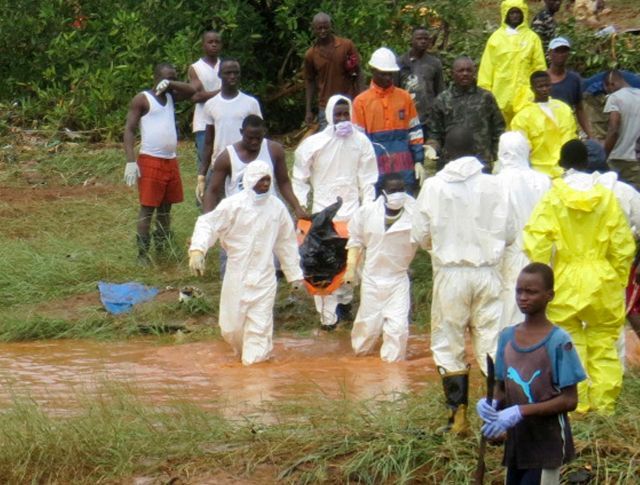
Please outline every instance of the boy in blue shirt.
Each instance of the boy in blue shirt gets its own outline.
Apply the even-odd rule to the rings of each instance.
[[[505,328],[499,337],[495,366],[496,389],[494,402],[489,403],[483,398],[477,403],[477,410],[484,423],[482,433],[491,440],[506,435],[503,465],[507,467],[506,485],[545,484],[559,483],[560,466],[574,458],[575,452],[567,413],[574,410],[577,405],[577,384],[587,378],[569,335],[565,331],[552,324],[546,317],[546,306],[554,297],[554,277],[552,268],[542,263],[531,263],[522,270],[517,281],[516,290],[516,301],[520,311],[526,316],[524,322]]]

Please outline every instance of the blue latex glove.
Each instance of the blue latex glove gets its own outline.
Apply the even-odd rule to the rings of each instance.
[[[495,421],[498,417],[498,412],[496,411],[497,405],[497,401],[493,399],[490,405],[486,398],[481,398],[476,405],[476,411],[479,416],[485,423],[489,423]]]
[[[514,405],[498,412],[495,420],[482,426],[482,433],[488,438],[496,438],[503,434],[522,420],[523,418],[518,405]]]

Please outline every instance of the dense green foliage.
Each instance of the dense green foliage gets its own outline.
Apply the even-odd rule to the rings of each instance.
[[[238,58],[243,66],[244,89],[258,96],[263,104],[265,115],[275,129],[280,132],[296,127],[301,121],[302,86],[299,75],[303,55],[312,40],[308,22],[316,11],[325,10],[331,12],[336,30],[356,40],[365,58],[381,44],[403,49],[411,26],[433,20],[430,12],[419,3],[403,9],[404,2],[384,0],[362,0],[310,2],[299,0],[248,1],[220,0],[213,3],[192,1],[127,0],[70,2],[65,0],[26,0],[20,9],[13,8],[5,1],[0,26],[3,35],[0,41],[0,62],[4,86],[0,99],[7,113],[4,123],[36,128],[90,130],[93,139],[114,138],[120,135],[129,99],[139,90],[150,87],[152,65],[167,60],[175,64],[184,78],[189,64],[200,56],[199,34],[212,27],[222,32],[225,45],[224,56]],[[450,23],[466,30],[471,24],[469,10],[472,0],[435,0],[428,4]],[[180,116],[181,128],[188,129],[189,115]]]
[[[411,29],[416,25],[437,26],[441,32],[436,46],[446,65],[456,56],[464,53],[479,60],[486,38],[497,25],[497,10],[472,0],[434,0],[409,3],[405,0],[343,0],[312,2],[301,0],[218,0],[214,2],[198,2],[194,0],[83,0],[24,0],[17,9],[6,0],[0,0],[4,13],[0,20],[0,67],[4,88],[0,93],[0,131],[14,124],[23,127],[88,131],[92,140],[120,138],[128,102],[135,92],[150,87],[153,64],[168,60],[176,65],[181,76],[185,79],[187,67],[200,56],[199,35],[206,29],[214,28],[222,32],[225,45],[223,56],[238,58],[243,66],[243,88],[261,99],[266,119],[274,132],[282,133],[298,127],[303,117],[303,88],[300,73],[304,52],[311,43],[310,20],[314,13],[324,10],[332,15],[336,32],[354,39],[365,61],[376,47],[386,45],[400,52],[406,49]],[[640,39],[635,35],[595,41],[592,32],[569,25],[562,29],[574,40],[577,67],[587,74],[618,64],[632,70],[640,70]],[[179,120],[182,131],[188,133],[191,106],[183,105]]]

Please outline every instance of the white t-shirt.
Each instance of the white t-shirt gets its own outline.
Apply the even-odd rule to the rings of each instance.
[[[199,59],[198,61],[191,65],[195,72],[198,78],[202,84],[205,91],[215,91],[221,89],[221,80],[218,75],[220,63],[219,59],[213,67],[203,59]],[[195,106],[193,116],[193,132],[204,131],[206,127],[203,115],[204,106],[205,102],[201,103],[196,103]]]
[[[621,116],[621,122],[619,130],[619,137],[614,147],[609,156],[610,159],[635,161],[636,157],[635,148],[636,142],[640,136],[640,88],[624,87],[608,96],[604,109],[604,113],[619,112]]]
[[[206,102],[204,106],[203,118],[206,125],[213,125],[215,129],[215,137],[212,156],[210,163],[214,162],[227,146],[240,141],[241,137],[240,128],[245,117],[252,114],[262,117],[260,106],[256,99],[240,91],[237,96],[231,99],[227,99],[223,98],[221,92]]]

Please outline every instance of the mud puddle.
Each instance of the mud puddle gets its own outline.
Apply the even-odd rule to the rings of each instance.
[[[102,395],[111,383],[122,384],[144,400],[156,403],[165,403],[176,400],[189,400],[203,406],[237,411],[254,409],[264,401],[284,400],[320,393],[332,398],[369,398],[419,390],[429,381],[438,378],[429,350],[428,335],[415,335],[410,338],[407,361],[391,364],[381,362],[377,355],[356,358],[352,354],[348,332],[343,331],[336,334],[307,337],[280,336],[274,339],[273,357],[269,362],[246,367],[236,360],[228,346],[222,341],[203,342],[178,345],[159,345],[152,340],[139,340],[131,342],[102,342],[66,340],[22,343],[0,344],[0,403],[10,401],[13,396],[27,396],[49,411],[56,413],[71,411],[86,397]]]
[[[226,413],[250,412],[266,401],[282,401],[321,394],[331,398],[365,399],[370,398],[388,398],[395,393],[420,391],[428,382],[437,382],[438,378],[430,352],[428,335],[414,335],[410,337],[407,361],[391,364],[381,362],[377,355],[356,358],[351,351],[349,333],[343,330],[336,334],[307,337],[281,336],[274,339],[273,358],[267,363],[244,367],[235,358],[227,345],[221,341],[160,345],[151,339],[128,342],[102,342],[66,340],[24,343],[0,344],[0,404],[9,402],[15,396],[27,396],[50,412],[63,414],[74,410],[85,398],[106,395],[112,382],[123,386],[147,402],[158,404],[187,400],[207,408],[221,409]],[[630,329],[627,333],[627,366],[640,367],[640,343]],[[474,370],[471,377],[479,380],[479,372]]]

